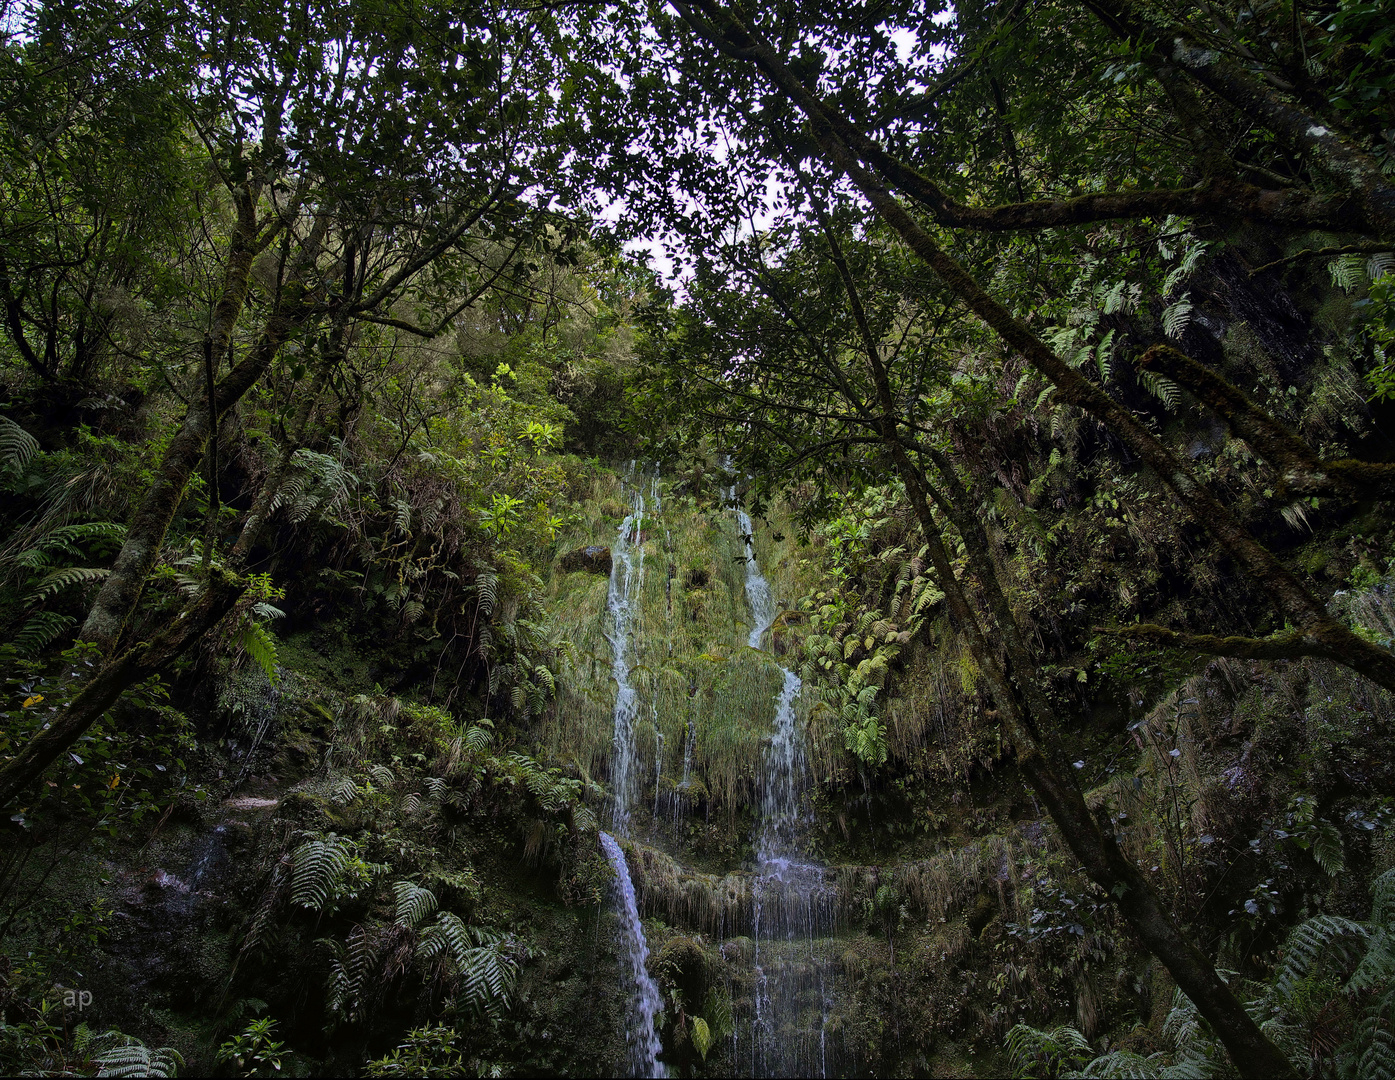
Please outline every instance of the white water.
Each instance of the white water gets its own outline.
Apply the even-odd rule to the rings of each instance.
[[[628,516],[621,522],[612,552],[612,568],[606,604],[611,618],[612,673],[616,686],[611,770],[613,829],[622,836],[628,835],[630,814],[638,782],[638,763],[635,745],[635,723],[639,708],[638,695],[630,680],[634,616],[643,582],[644,559],[643,538],[646,505],[642,487],[636,487]],[[626,1030],[629,1074],[636,1077],[663,1077],[667,1073],[657,1057],[661,1047],[654,1021],[662,1006],[660,995],[647,970],[648,949],[639,918],[634,889],[623,853],[612,835],[600,833],[601,844],[616,874],[616,907],[621,929],[621,946],[627,960],[630,995]],[[651,486],[652,501],[658,506],[658,480],[656,475]],[[655,781],[663,748],[661,741]]]
[[[761,824],[756,846],[757,862],[753,937],[756,972],[750,1060],[754,1076],[827,1076],[826,1025],[830,1006],[813,941],[832,925],[823,867],[798,858],[798,842],[807,818],[803,799],[806,765],[795,705],[803,683],[796,674],[782,665],[783,685],[775,701],[774,730],[767,745],[760,784]],[[735,517],[745,545],[746,591],[753,622],[747,643],[758,650],[777,615],[771,591],[755,557],[752,518],[738,506]],[[810,996],[816,1000],[817,1012],[810,1011]],[[810,985],[810,973],[817,974],[817,985]],[[791,953],[803,953],[797,964]],[[799,943],[808,942],[807,954]]]
[[[630,514],[621,522],[612,551],[612,566],[607,601],[611,621],[612,673],[617,688],[613,715],[614,727],[611,773],[613,800],[612,812],[614,828],[622,836],[628,834],[629,813],[637,786],[634,726],[638,710],[637,694],[630,682],[630,657],[634,610],[643,578],[644,556],[641,541],[645,510],[644,494],[637,489],[634,494]]]
[[[761,649],[763,637],[775,620],[776,612],[769,584],[760,571],[755,555],[753,540],[753,522],[745,510],[738,507],[736,513],[738,528],[744,540],[746,573],[745,588],[753,619],[753,626],[748,637],[748,645],[752,648]],[[735,499],[734,487],[731,495]]]
[[[622,943],[629,961],[629,974],[633,985],[629,1010],[630,1022],[627,1027],[628,1064],[631,1075],[637,1077],[665,1077],[667,1072],[657,1058],[661,1045],[655,1029],[655,1018],[662,1008],[662,1001],[657,987],[647,971],[648,948],[638,913],[635,895],[623,852],[612,836],[602,831],[600,837],[601,845],[616,874],[617,911],[620,918]]]

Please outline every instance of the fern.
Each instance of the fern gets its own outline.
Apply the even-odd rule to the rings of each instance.
[[[1190,324],[1194,306],[1188,298],[1184,297],[1167,306],[1162,315],[1162,326],[1165,334],[1169,337],[1179,340]]]
[[[308,839],[300,844],[294,852],[291,897],[294,904],[317,911],[322,911],[332,897],[335,888],[349,864],[350,852],[345,842],[331,832],[326,837]]]
[[[1328,268],[1334,285],[1346,291],[1352,291],[1366,284],[1368,279],[1366,261],[1360,254],[1345,254],[1337,257],[1329,264]]]
[[[31,589],[24,599],[24,604],[39,604],[64,589],[77,584],[89,584],[103,579],[108,576],[109,571],[101,568],[83,567],[67,567],[50,571]]]
[[[279,650],[274,638],[268,630],[258,622],[247,621],[243,626],[238,636],[238,642],[248,655],[264,673],[269,681],[274,685],[279,681]]]
[[[76,618],[51,611],[40,611],[31,616],[13,638],[12,643],[17,653],[22,656],[35,656],[76,623]]]
[[[377,950],[374,940],[363,926],[355,926],[350,932],[346,944],[330,939],[320,939],[318,943],[330,956],[330,972],[327,984],[326,1008],[329,1013],[351,1022],[361,1019],[366,1011],[366,992],[376,968]]]
[[[382,788],[390,786],[394,783],[396,778],[390,768],[381,764],[374,764],[369,768],[368,773],[371,782]]]
[[[18,476],[22,475],[30,461],[40,448],[38,441],[22,427],[7,417],[0,416],[0,469]]]
[[[1019,1023],[1007,1033],[1007,1046],[1013,1077],[1032,1078],[1055,1076],[1067,1070],[1076,1068],[1092,1056],[1090,1045],[1081,1033],[1069,1026],[1063,1026],[1047,1032]]]
[[[479,1014],[495,1018],[509,1006],[509,997],[516,980],[518,964],[512,953],[513,942],[510,937],[493,930],[468,926],[452,912],[440,912],[436,923],[425,932],[417,948],[417,956],[424,961],[440,960],[459,981],[459,996],[465,1007]]]
[[[488,618],[492,614],[497,604],[499,581],[497,573],[486,567],[480,566],[472,588],[477,597],[481,614]]]
[[[360,793],[358,785],[351,776],[342,776],[331,785],[329,792],[330,799],[339,805],[347,806],[353,803]]]
[[[398,925],[414,929],[438,909],[437,899],[432,891],[407,881],[397,881],[393,886],[396,913],[395,920]]]
[[[113,1047],[98,1055],[93,1061],[98,1067],[97,1077],[173,1077],[177,1075],[177,1067],[185,1063],[182,1057],[175,1049],[169,1047],[151,1048],[132,1038],[111,1030],[105,1037],[125,1039],[125,1044]]]

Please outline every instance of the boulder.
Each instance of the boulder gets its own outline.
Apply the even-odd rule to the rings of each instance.
[[[558,562],[562,573],[579,572],[589,572],[609,576],[612,569],[611,549],[607,546],[587,546],[564,554]]]

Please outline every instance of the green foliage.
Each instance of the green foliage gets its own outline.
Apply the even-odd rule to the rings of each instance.
[[[8,483],[12,483],[23,474],[30,461],[39,450],[39,442],[21,426],[8,417],[0,416],[0,474],[4,475]]]
[[[1091,1049],[1087,1040],[1073,1028],[1066,1025],[1047,1032],[1019,1023],[1008,1032],[1006,1044],[1014,1077],[1036,1080],[1058,1077],[1076,1069],[1091,1056]]]
[[[437,963],[443,972],[458,983],[457,1000],[471,1012],[496,1020],[508,1006],[518,971],[517,946],[512,936],[486,928],[468,926],[457,916],[449,912],[440,912],[435,923],[423,932],[417,947],[417,956],[421,961]]]
[[[397,881],[393,886],[395,902],[395,921],[399,925],[415,929],[427,918],[436,911],[437,903],[436,896],[430,890],[406,881]]]
[[[1368,294],[1369,310],[1365,331],[1374,351],[1374,364],[1365,376],[1375,399],[1395,399],[1395,272],[1386,270],[1371,283]]]
[[[181,1055],[170,1047],[152,1048],[146,1046],[138,1040],[113,1031],[107,1033],[107,1037],[121,1040],[119,1044],[100,1053],[93,1059],[98,1068],[97,1075],[104,1077],[176,1077],[178,1067],[184,1063]]]
[[[690,1032],[690,1038],[694,1047],[704,1061],[713,1043],[713,1037],[707,1021],[700,1016],[689,1018]]]
[[[292,903],[319,913],[334,913],[343,905],[356,899],[374,877],[388,869],[384,865],[365,862],[359,855],[357,843],[332,833],[322,834],[308,833],[292,854],[293,868],[290,892]]]
[[[216,1060],[221,1063],[232,1063],[243,1077],[256,1077],[280,1074],[285,1060],[293,1054],[282,1040],[272,1038],[277,1021],[268,1017],[252,1020],[241,1033],[223,1042],[218,1048]]]
[[[443,1026],[415,1028],[409,1031],[405,1042],[400,1044],[384,1057],[370,1061],[365,1065],[363,1075],[367,1077],[457,1077],[467,1073],[467,1065],[457,1044],[462,1036],[453,1028]]]

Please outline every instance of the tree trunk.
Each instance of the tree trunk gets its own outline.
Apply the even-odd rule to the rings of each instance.
[[[309,313],[301,277],[317,254],[326,224],[321,217],[303,245],[288,282],[253,349],[219,382],[212,408],[205,395],[195,395],[181,425],[156,471],[155,479],[129,525],[125,541],[79,633],[80,640],[96,643],[106,656],[114,653],[122,632],[136,606],[188,484],[203,457],[207,440],[224,413],[241,399],[263,376],[286,339]],[[215,357],[226,351],[236,313],[242,309],[248,287],[254,246],[240,224],[225,278],[224,294],[216,308],[212,343]]]

